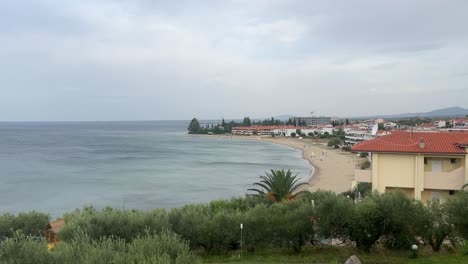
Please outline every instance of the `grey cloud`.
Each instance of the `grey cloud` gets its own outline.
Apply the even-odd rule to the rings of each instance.
[[[433,108],[457,105],[466,107],[466,78],[452,78],[466,68],[468,59],[468,29],[464,26],[468,5],[465,1],[442,2],[430,1],[345,1],[341,2],[317,1],[192,1],[59,1],[5,1],[0,3],[0,58],[0,120],[78,120],[187,119],[197,115],[202,118],[253,116],[267,116],[288,113],[307,114],[312,110],[329,115],[366,115],[371,108],[373,113],[414,112],[426,109],[429,103]]]

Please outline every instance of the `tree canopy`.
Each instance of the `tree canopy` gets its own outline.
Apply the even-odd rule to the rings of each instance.
[[[201,129],[200,124],[197,118],[193,118],[190,123],[188,127],[188,130],[190,134],[194,134],[199,133],[200,129]]]

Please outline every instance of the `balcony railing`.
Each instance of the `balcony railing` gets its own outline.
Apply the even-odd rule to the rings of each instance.
[[[454,170],[450,172],[425,172],[424,183],[424,189],[433,189],[454,190],[460,190],[463,185],[465,181],[464,170],[465,170],[464,166]]]

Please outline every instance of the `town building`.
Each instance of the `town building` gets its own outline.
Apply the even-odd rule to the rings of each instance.
[[[317,116],[313,117],[295,117],[294,120],[296,123],[296,125],[300,125],[301,123],[305,123],[306,126],[326,125],[332,124],[331,123],[331,117]]]
[[[370,153],[371,169],[365,170],[355,169],[355,182],[372,182],[372,189],[382,193],[398,189],[406,193],[408,197],[426,202],[436,198],[442,201],[462,188],[464,184],[468,183],[468,133],[464,132],[414,132],[392,131],[391,135],[387,135],[357,144],[352,147],[353,152],[361,152]]]
[[[290,136],[291,132],[296,132],[296,129],[300,129],[300,127],[290,126],[239,126],[231,128],[231,133],[235,135],[273,135],[271,134],[277,135],[281,135]]]

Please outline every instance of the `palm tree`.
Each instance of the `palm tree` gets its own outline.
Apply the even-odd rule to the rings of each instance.
[[[258,189],[253,188],[247,190],[257,192],[258,195],[265,196],[270,200],[274,202],[280,202],[284,200],[292,200],[303,191],[296,192],[300,187],[308,183],[296,183],[300,179],[296,179],[298,174],[293,176],[291,171],[279,170],[275,170],[271,169],[269,173],[265,172],[266,176],[259,176],[262,180],[253,184],[262,188]]]

